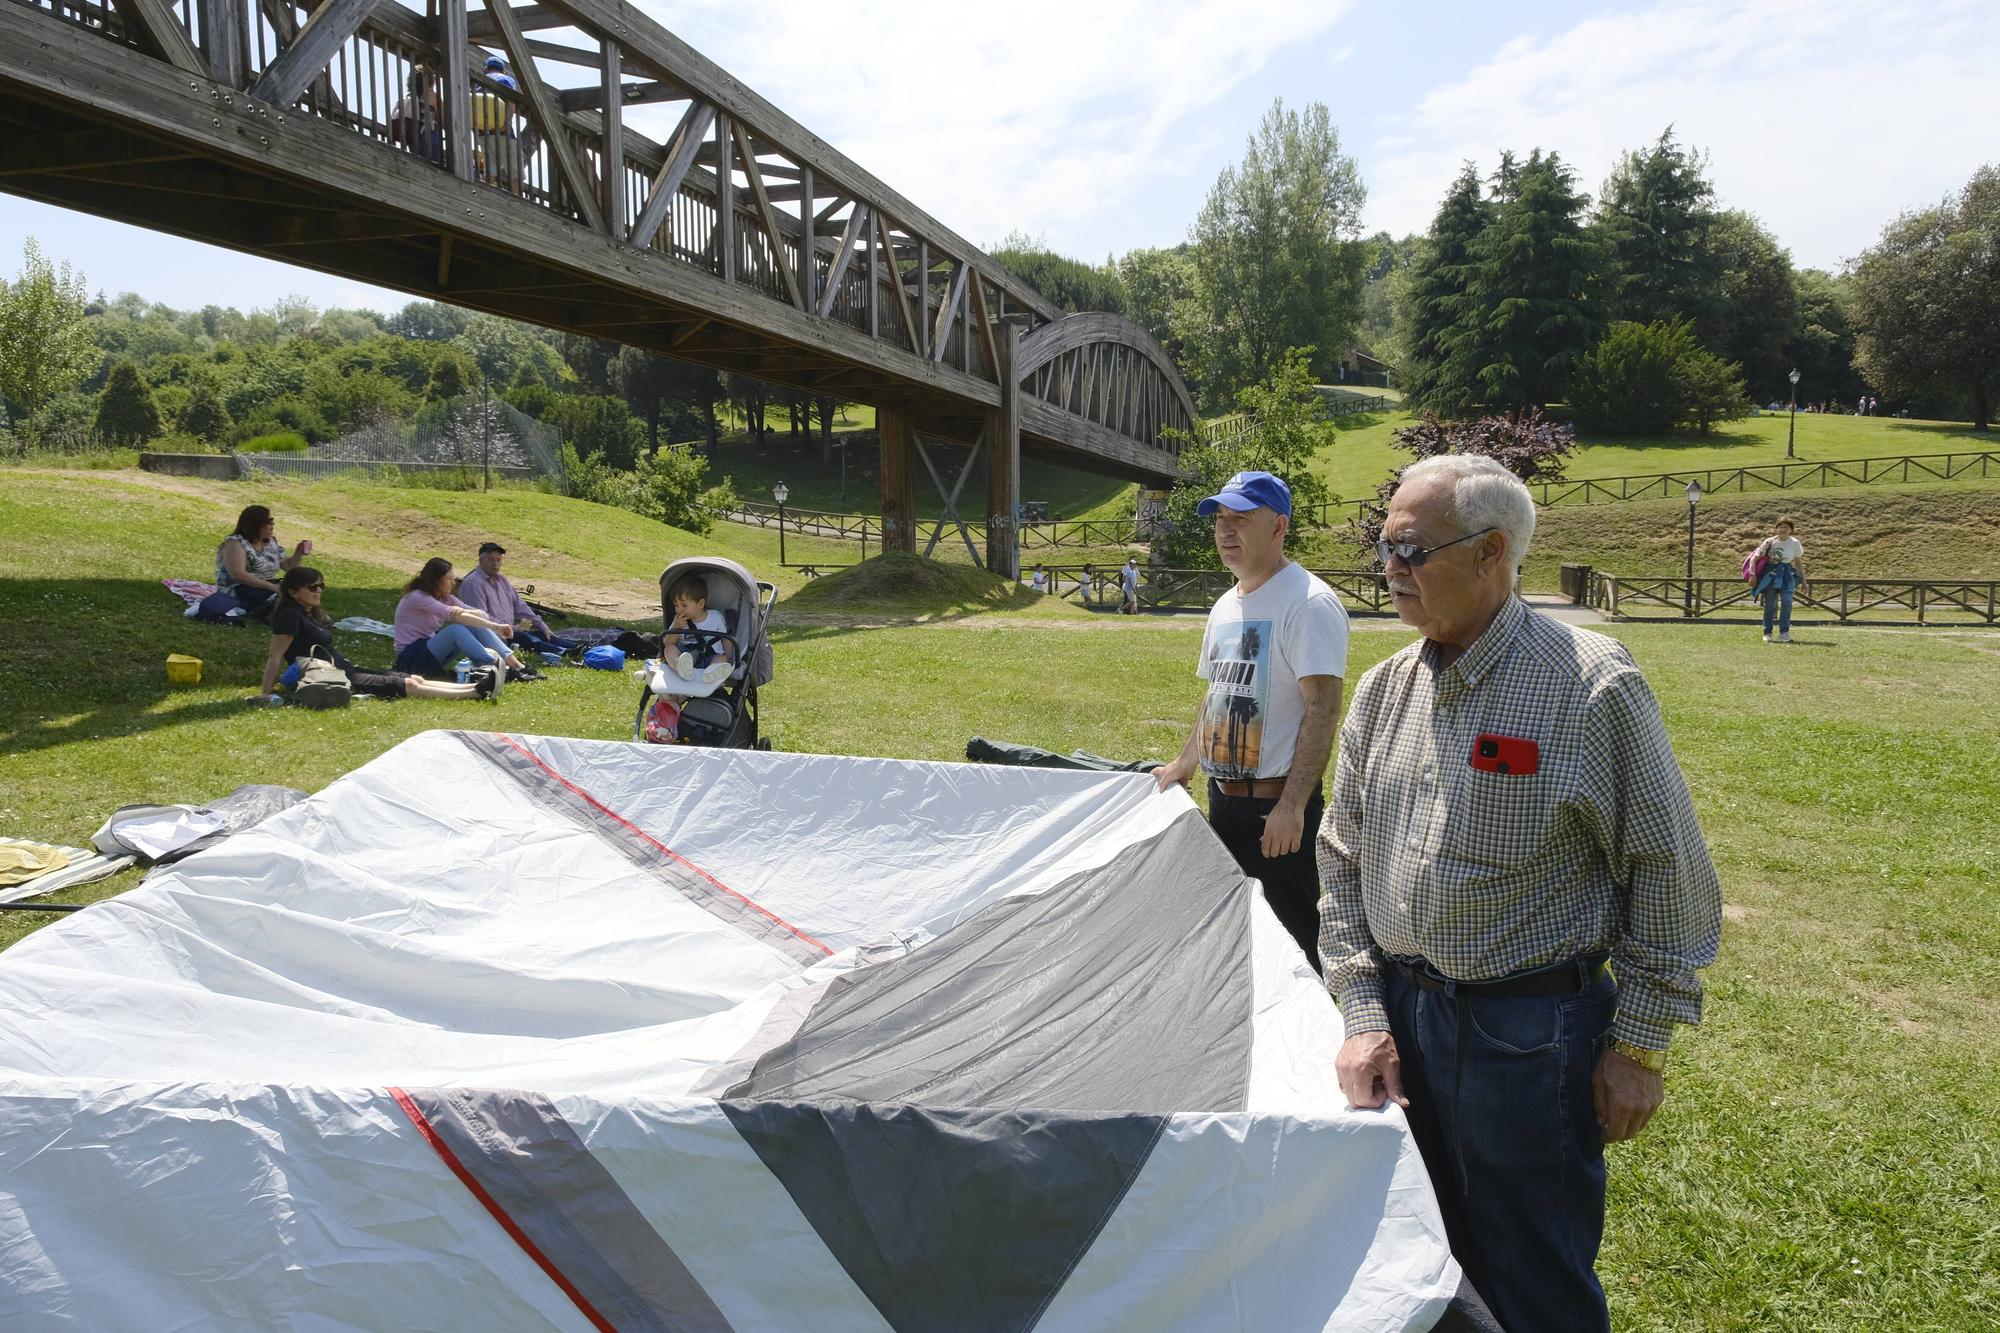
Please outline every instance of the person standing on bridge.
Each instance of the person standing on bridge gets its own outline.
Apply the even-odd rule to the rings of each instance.
[[[1321,787],[1339,713],[1349,634],[1348,616],[1330,587],[1283,554],[1293,504],[1287,483],[1266,471],[1239,472],[1215,495],[1200,501],[1198,514],[1216,517],[1215,547],[1236,581],[1210,611],[1197,673],[1208,685],[1192,732],[1179,758],[1153,772],[1160,790],[1189,781],[1198,768],[1207,774],[1210,825],[1246,874],[1261,881],[1266,901],[1316,968],[1320,884],[1310,832],[1318,827],[1324,807]]]
[[[512,105],[496,93],[475,89],[472,98],[473,125],[477,135],[477,146],[486,180],[518,193],[521,187],[521,167],[518,136],[514,124]],[[508,72],[506,59],[492,54],[485,62],[484,77],[488,82],[511,91],[518,91],[518,84]]]
[[[1347,1102],[1364,1109],[1399,1103],[1433,1181],[1454,1257],[1507,1330],[1608,1331],[1605,1297],[1594,1271],[1605,1216],[1605,1145],[1637,1136],[1664,1100],[1663,1072],[1674,1026],[1701,1018],[1700,970],[1716,958],[1722,910],[1719,882],[1654,696],[1623,644],[1532,611],[1513,591],[1537,518],[1527,487],[1491,458],[1447,454],[1407,468],[1389,506],[1378,549],[1399,616],[1424,636],[1363,675],[1342,729],[1332,799],[1316,841],[1324,889],[1319,951],[1346,1029],[1335,1070]]]

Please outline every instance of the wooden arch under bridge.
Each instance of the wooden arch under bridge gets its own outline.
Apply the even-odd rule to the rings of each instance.
[[[623,0],[563,0],[472,8],[463,0],[0,0],[0,190],[431,298],[874,405],[882,428],[884,537],[891,548],[914,549],[918,433],[978,445],[988,472],[987,566],[1017,575],[1015,528],[1022,454],[1156,485],[1180,476],[1177,441],[1198,428],[1191,397],[1164,352],[1139,328],[1113,315],[1066,315],[985,255]],[[413,79],[434,91],[435,115],[412,114]],[[491,55],[505,58],[514,88],[485,72]]]

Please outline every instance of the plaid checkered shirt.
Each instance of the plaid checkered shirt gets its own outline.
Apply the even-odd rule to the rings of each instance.
[[[1720,886],[1655,699],[1623,645],[1605,636],[1569,627],[1512,599],[1477,642],[1448,667],[1439,668],[1435,644],[1415,643],[1363,675],[1341,730],[1333,792],[1317,839],[1322,896],[1319,952],[1349,1033],[1388,1030],[1379,965],[1383,955],[1420,958],[1454,981],[1487,981],[1601,951],[1609,954],[1620,987],[1614,1036],[1648,1049],[1666,1049],[1674,1024],[1700,1021],[1700,969],[1714,960],[1720,935]],[[1489,733],[1536,742],[1540,762],[1533,773],[1486,772],[1472,767],[1475,738]]]

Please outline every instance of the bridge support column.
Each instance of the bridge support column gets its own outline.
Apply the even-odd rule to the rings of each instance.
[[[1009,316],[995,321],[996,374],[1001,390],[1001,404],[985,411],[984,430],[988,453],[988,488],[989,506],[986,563],[989,572],[1017,581],[1020,573],[1020,549],[1017,523],[1020,510],[1020,386],[1016,366],[1021,327],[1020,319]]]
[[[877,417],[881,464],[880,473],[883,550],[915,553],[917,530],[915,507],[915,438],[912,418],[907,406],[877,406]]]

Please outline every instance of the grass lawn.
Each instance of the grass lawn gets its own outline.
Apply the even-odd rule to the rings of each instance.
[[[1678,1039],[1667,1108],[1639,1143],[1612,1150],[1611,1209],[1603,1269],[1619,1329],[1977,1330],[2000,1321],[2000,869],[1999,634],[1809,630],[1790,648],[1765,647],[1743,627],[1619,626],[1657,691],[1721,871],[1728,904],[1721,961],[1708,972],[1708,1021]],[[627,736],[635,690],[624,677],[575,670],[508,691],[499,705],[412,700],[324,713],[244,707],[265,648],[262,633],[187,623],[154,579],[201,566],[247,487],[171,493],[113,474],[80,477],[0,469],[0,832],[80,841],[117,804],[202,799],[254,780],[316,789],[417,730],[460,725],[597,737]],[[780,625],[777,678],[764,694],[767,730],[779,749],[949,759],[975,734],[1130,757],[1170,755],[1193,717],[1198,626],[1188,621],[1040,618],[1009,595],[992,614],[950,587],[959,609],[939,625],[866,629],[833,622]],[[303,486],[266,489],[286,534],[310,532],[321,542],[333,613],[385,615],[413,557],[449,537],[453,549],[505,521],[515,562],[565,584],[650,590],[666,557],[705,544],[609,510],[510,491],[479,495]],[[1356,633],[1350,675],[1406,643],[1400,629]],[[207,659],[203,685],[169,689],[160,664],[170,650]],[[0,914],[0,942],[49,923],[41,914]],[[344,640],[362,661],[387,661],[387,640]],[[130,875],[67,895],[78,902],[132,886]],[[717,534],[733,551],[765,534],[730,528]],[[1639,512],[1635,504],[1574,513]]]

